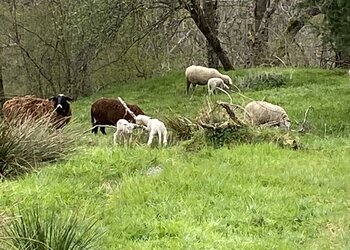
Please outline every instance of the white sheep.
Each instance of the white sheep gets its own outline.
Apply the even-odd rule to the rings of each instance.
[[[157,119],[153,119],[148,116],[144,115],[137,115],[135,118],[136,124],[146,126],[146,130],[149,131],[149,136],[148,140],[147,145],[151,145],[153,140],[153,137],[158,134],[159,144],[161,147],[162,141],[163,138],[163,146],[167,146],[167,130],[164,124],[164,123]]]
[[[277,125],[281,127],[285,127],[289,129],[291,125],[289,118],[286,112],[282,107],[263,101],[252,101],[245,106],[245,111],[247,112],[247,116],[246,119],[249,118],[249,120],[252,124],[257,125],[263,125],[261,124],[270,125]]]
[[[208,84],[208,94],[210,95],[215,93],[216,92],[216,88],[218,87],[224,89],[224,90],[228,90],[229,88],[224,82],[221,78],[210,78],[208,81],[207,86]]]
[[[234,84],[232,84],[232,79],[227,75],[222,74],[217,70],[213,68],[209,68],[201,66],[192,65],[192,66],[187,67],[185,73],[187,85],[186,89],[186,93],[187,95],[189,90],[191,83],[194,89],[196,85],[207,85],[208,80],[211,78],[218,78],[222,79],[227,86],[230,87]]]
[[[132,123],[131,123],[124,119],[119,119],[117,123],[117,129],[113,136],[114,138],[114,144],[117,144],[117,139],[120,138],[123,140],[123,144],[125,144],[125,142],[128,142],[130,144],[132,137],[133,129],[139,125]]]

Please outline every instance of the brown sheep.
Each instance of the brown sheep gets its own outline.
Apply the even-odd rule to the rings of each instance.
[[[111,125],[116,126],[119,119],[124,119],[130,122],[135,123],[134,119],[126,110],[120,101],[115,99],[105,98],[100,98],[92,104],[91,109],[91,121],[93,126],[92,131],[93,133],[97,134],[99,128],[94,126],[98,125]],[[144,113],[137,105],[127,104],[129,108],[135,115],[144,114]],[[100,127],[100,131],[104,134],[106,134],[104,127]]]
[[[62,94],[46,99],[38,98],[34,96],[18,96],[11,99],[5,102],[3,106],[3,113],[6,121],[13,124],[22,123],[28,118],[41,119],[48,118],[53,127],[57,129],[62,128],[70,121],[71,115],[71,110],[69,101],[73,99],[69,97]]]

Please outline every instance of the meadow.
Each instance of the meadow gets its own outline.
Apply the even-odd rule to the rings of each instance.
[[[112,138],[113,130],[107,130],[108,135],[83,133],[91,127],[90,106],[99,97],[121,97],[129,103],[137,103],[147,114],[161,119],[170,116],[183,116],[194,118],[206,102],[206,88],[199,86],[191,97],[184,94],[185,86],[183,72],[173,72],[160,77],[123,84],[115,83],[115,87],[72,103],[74,121],[68,126],[81,130],[81,136],[76,139],[76,149],[62,161],[45,165],[37,171],[0,183],[0,216],[5,216],[15,207],[27,208],[38,206],[46,210],[54,210],[61,214],[75,213],[84,218],[96,219],[96,228],[103,233],[96,249],[348,249],[350,237],[350,171],[350,107],[349,103],[350,83],[344,70],[298,69],[278,69],[248,69],[228,72],[236,78],[265,70],[283,73],[290,79],[286,86],[257,91],[247,90],[240,94],[232,93],[233,102],[242,105],[250,101],[247,97],[258,100],[264,99],[284,107],[293,123],[292,130],[303,120],[305,110],[312,105],[308,119],[311,127],[307,134],[298,134],[302,147],[298,150],[282,148],[273,143],[240,144],[234,143],[218,148],[206,144],[195,150],[190,150],[185,142],[172,142],[167,148],[147,147],[146,141],[130,147],[113,145]],[[226,95],[218,94],[213,99],[227,101]],[[162,170],[157,174],[149,174],[150,169]]]

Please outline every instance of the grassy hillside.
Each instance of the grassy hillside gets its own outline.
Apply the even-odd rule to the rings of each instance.
[[[273,144],[241,145],[230,145],[217,149],[207,146],[198,151],[187,151],[182,142],[164,149],[149,148],[144,145],[132,147],[113,147],[111,130],[107,136],[86,133],[77,139],[77,151],[67,157],[66,161],[46,166],[39,171],[16,180],[8,180],[0,183],[0,209],[5,215],[18,205],[25,209],[38,204],[45,209],[59,208],[61,214],[74,213],[98,219],[97,228],[105,232],[98,249],[318,249],[341,249],[349,247],[350,209],[350,174],[348,170],[350,163],[350,107],[349,103],[350,87],[345,72],[313,69],[272,69],[291,77],[288,85],[282,88],[259,91],[247,91],[242,94],[250,98],[263,99],[282,105],[293,121],[302,121],[306,107],[312,106],[309,117],[312,129],[308,135],[299,135],[304,147],[300,150],[294,151],[280,148]],[[101,96],[116,98],[120,96],[130,103],[137,103],[150,115],[162,118],[174,114],[193,118],[206,101],[204,88],[198,87],[192,97],[184,95],[184,77],[182,71],[158,78],[121,85],[92,97],[79,100],[73,103],[74,122],[70,125],[84,131],[90,127],[90,104]],[[249,100],[234,92],[233,97],[235,103],[246,104]],[[249,74],[250,69],[229,73],[236,78]],[[149,168],[163,170],[157,175],[148,175]],[[217,95],[215,99],[228,100],[224,95]]]

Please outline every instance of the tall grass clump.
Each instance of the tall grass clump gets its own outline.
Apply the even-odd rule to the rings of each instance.
[[[79,219],[81,215],[75,214],[63,215],[56,211],[48,212],[35,206],[27,210],[18,209],[18,212],[12,212],[10,219],[3,226],[3,231],[5,235],[0,242],[9,249],[43,250],[80,250],[97,249],[98,243],[102,235],[102,232],[97,230],[95,226],[96,222],[89,219]]]
[[[249,74],[238,79],[238,85],[239,89],[244,90],[260,90],[276,88],[283,87],[287,85],[289,81],[289,77],[280,73],[269,72],[265,71],[266,72],[249,73]]]
[[[0,174],[1,178],[8,177],[12,177],[17,175],[34,169],[44,162],[52,162],[63,158],[74,149],[74,142],[77,137],[77,132],[67,129],[63,131],[54,129],[49,124],[49,119],[35,119],[28,117],[20,122],[12,121],[9,123],[0,120]]]

